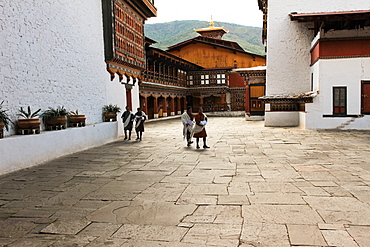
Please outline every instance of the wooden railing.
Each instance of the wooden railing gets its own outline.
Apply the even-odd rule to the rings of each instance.
[[[200,107],[202,107],[204,112],[222,111],[226,111],[228,110],[228,106],[227,103],[218,103],[214,104],[200,104]]]
[[[160,73],[150,71],[146,71],[144,75],[144,80],[146,80],[150,82],[154,82],[165,85],[184,86],[186,85],[186,80],[187,79],[174,76],[162,74]]]

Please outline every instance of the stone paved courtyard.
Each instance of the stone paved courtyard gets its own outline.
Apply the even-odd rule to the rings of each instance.
[[[210,118],[208,129],[210,150],[186,147],[181,135],[182,126],[179,119],[147,123],[142,142],[119,140],[106,145],[62,157],[44,164],[0,177],[0,246],[89,246],[191,247],[214,246],[220,247],[281,246],[353,246],[370,247],[370,131],[321,131],[292,128],[263,128],[263,122],[248,122],[241,118]]]

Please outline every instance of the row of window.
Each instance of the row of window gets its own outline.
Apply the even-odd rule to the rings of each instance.
[[[227,83],[226,76],[225,74],[203,74],[199,75],[189,75],[188,78],[188,85],[200,85],[219,84],[225,84]]]
[[[115,16],[122,20],[123,22],[127,23],[130,27],[134,28],[137,32],[143,33],[143,26],[142,22],[139,21],[134,19],[133,16],[134,16],[137,18],[135,14],[133,13],[126,13],[122,6],[121,6],[116,3],[115,6]]]
[[[144,59],[144,53],[142,48],[126,42],[124,39],[117,37],[116,38],[116,42],[115,46],[119,49],[124,53],[126,52],[140,58]]]
[[[141,33],[140,35],[136,34],[131,30],[127,28],[126,28],[124,24],[118,21],[116,21],[115,24],[116,34],[120,34],[120,35],[125,37],[137,44],[143,46],[143,39]]]
[[[157,73],[171,76],[180,77],[185,79],[186,77],[187,72],[183,70],[175,68],[175,67],[164,66],[160,64],[156,64],[150,63],[148,61],[148,70]]]

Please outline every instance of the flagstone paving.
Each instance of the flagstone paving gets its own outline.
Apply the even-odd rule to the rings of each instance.
[[[182,127],[179,119],[149,122],[141,142],[119,140],[102,146],[65,156],[31,168],[0,176],[0,246],[81,246],[200,247],[215,246],[219,247],[286,246],[321,246],[370,247],[370,131],[306,130],[295,128],[265,128],[262,122],[248,122],[241,118],[221,118],[212,117],[207,125],[209,149],[187,147],[181,135]]]

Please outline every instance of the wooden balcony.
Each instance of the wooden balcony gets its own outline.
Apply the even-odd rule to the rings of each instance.
[[[181,78],[174,76],[164,74],[156,72],[148,71],[147,70],[144,74],[144,79],[145,81],[158,83],[164,85],[180,86],[182,87],[186,86],[186,80],[185,78]]]
[[[228,106],[227,103],[217,103],[215,104],[201,104],[198,106],[202,107],[204,112],[209,112],[222,111],[226,111],[228,110]]]

